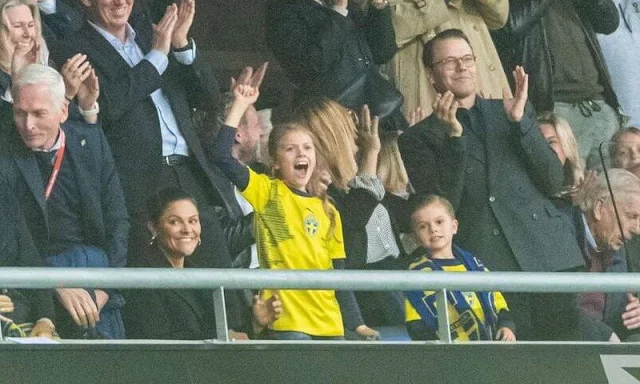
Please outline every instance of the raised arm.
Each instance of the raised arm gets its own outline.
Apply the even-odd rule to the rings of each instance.
[[[233,145],[235,141],[236,129],[248,107],[256,102],[259,95],[258,89],[249,85],[238,85],[234,90],[234,100],[230,109],[225,119],[224,125],[215,139],[212,143],[204,143],[205,151],[208,151],[208,156],[241,191],[246,190],[249,180],[249,172],[246,166],[233,157],[232,152]]]

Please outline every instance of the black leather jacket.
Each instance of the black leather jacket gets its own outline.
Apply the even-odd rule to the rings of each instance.
[[[494,42],[498,51],[508,78],[512,81],[510,73],[516,65],[522,65],[530,76],[529,91],[529,99],[538,111],[553,110],[553,76],[554,62],[548,46],[547,31],[544,18],[554,0],[510,0],[510,7],[509,18],[505,27],[493,33]],[[595,33],[609,34],[615,31],[619,24],[619,17],[617,8],[612,0],[574,0],[574,5],[590,49],[594,57],[602,83],[605,89],[604,94],[607,103],[619,111],[619,104],[612,87],[610,77],[599,46]]]

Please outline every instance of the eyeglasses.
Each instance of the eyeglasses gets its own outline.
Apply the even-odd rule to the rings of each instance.
[[[458,62],[462,63],[464,67],[468,68],[473,66],[476,61],[476,56],[471,54],[470,54],[459,57],[449,57],[443,60],[431,64],[431,68],[441,64],[446,70],[453,70],[457,68]]]

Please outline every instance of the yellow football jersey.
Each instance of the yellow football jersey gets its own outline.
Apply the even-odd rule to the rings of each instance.
[[[261,268],[301,270],[329,270],[333,268],[332,259],[345,259],[342,229],[339,213],[335,210],[336,226],[330,236],[330,220],[323,207],[321,199],[291,190],[283,181],[258,174],[250,170],[249,184],[242,194],[254,208],[254,224],[260,264]],[[272,326],[273,330],[302,332],[315,336],[340,336],[344,334],[341,312],[334,290],[280,290],[279,294],[283,308],[281,316]],[[272,295],[271,291],[265,290],[262,298],[267,298]]]

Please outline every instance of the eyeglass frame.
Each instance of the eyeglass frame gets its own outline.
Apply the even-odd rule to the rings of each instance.
[[[465,68],[469,68],[476,64],[477,56],[473,54],[468,54],[458,57],[450,57],[431,64],[431,68],[435,67],[435,66],[440,64],[444,64],[443,67],[448,70],[452,70],[456,68],[460,61]],[[468,66],[464,61],[466,57],[470,57],[474,60]],[[449,68],[448,69],[447,65],[452,62],[455,65]]]

